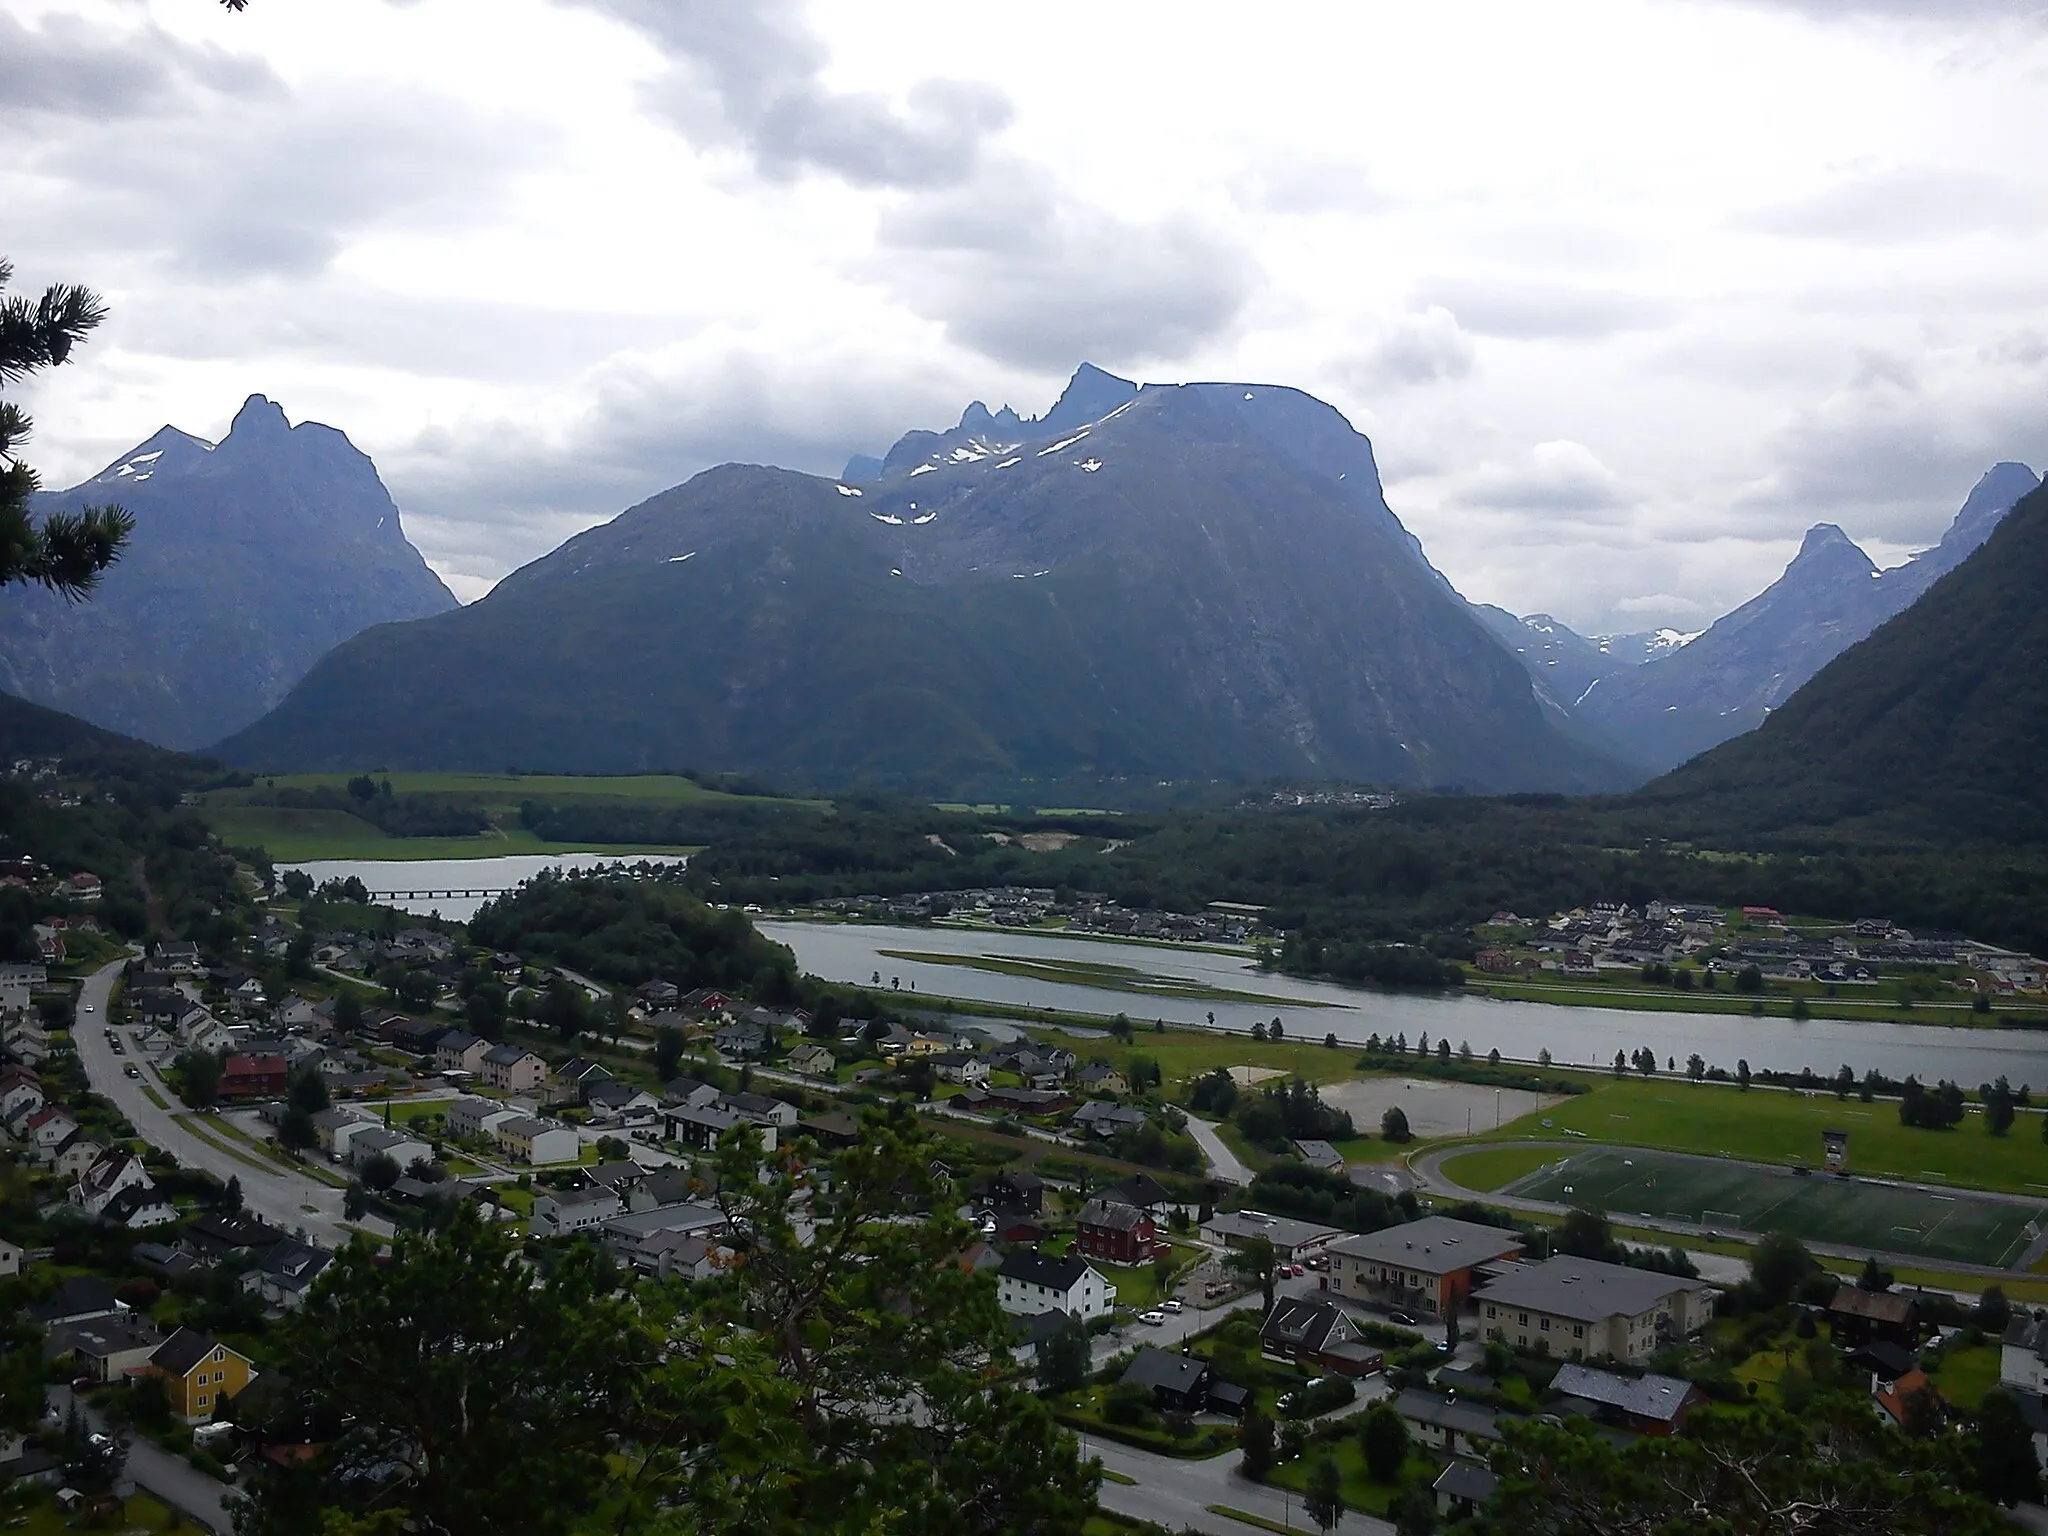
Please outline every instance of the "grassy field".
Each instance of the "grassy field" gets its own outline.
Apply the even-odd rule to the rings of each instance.
[[[1426,1487],[1438,1473],[1437,1465],[1426,1455],[1413,1454],[1393,1483],[1380,1483],[1367,1476],[1362,1445],[1357,1437],[1348,1437],[1331,1446],[1311,1446],[1299,1459],[1275,1465],[1267,1480],[1270,1484],[1304,1493],[1312,1466],[1326,1455],[1334,1456],[1342,1478],[1345,1506],[1383,1517],[1394,1498],[1410,1483],[1420,1481]],[[1306,1531],[1312,1524],[1303,1516],[1299,1528]]]
[[[365,821],[341,811],[229,805],[204,807],[202,814],[210,828],[231,846],[262,847],[275,861],[294,862],[322,859],[452,859],[590,851],[614,854],[691,852],[695,849],[654,846],[546,842],[523,828],[497,829],[471,837],[435,838],[393,837]]]
[[[1793,1018],[1794,992],[1776,990],[1759,999],[1731,991],[1677,990],[1647,986],[1631,978],[1625,981],[1576,980],[1565,982],[1528,981],[1490,976],[1472,978],[1465,989],[1468,994],[1567,1005],[1778,1018]],[[1974,1013],[1969,1000],[1959,995],[1943,1000],[1921,1000],[1909,1008],[1901,1005],[1885,986],[1869,987],[1866,996],[1828,996],[1818,983],[1795,994],[1805,1001],[1810,1017],[1866,1022],[1909,1022],[1918,1019],[1955,1027],[2000,1027],[2048,1022],[2048,1014],[2037,1008],[2002,1006],[1987,1016]],[[1752,1005],[1761,1000],[1761,1013]]]
[[[1509,1194],[1559,1203],[1576,1203],[1613,1213],[1634,1214],[1758,1232],[1786,1229],[1814,1242],[1883,1249],[1928,1259],[1990,1265],[2012,1264],[2025,1251],[2048,1208],[1954,1194],[1931,1193],[1822,1175],[1799,1176],[1790,1171],[1765,1171],[1703,1158],[1662,1156],[1637,1150],[1596,1149],[1578,1153],[1507,1186]]]
[[[1480,1192],[1495,1192],[1536,1171],[1558,1155],[1555,1151],[1543,1148],[1510,1147],[1506,1148],[1483,1148],[1446,1158],[1440,1166],[1444,1175],[1464,1188]]]
[[[972,969],[1052,983],[1065,983],[1127,993],[1143,998],[1251,1003],[1290,1009],[1335,1006],[1234,989],[1212,987],[1115,963],[973,955],[882,948],[877,952],[891,958]]]
[[[183,1517],[175,1515],[161,1502],[150,1495],[138,1493],[125,1502],[120,1522],[104,1528],[139,1532],[162,1533],[166,1536],[200,1536],[201,1528]],[[24,1536],[66,1536],[82,1528],[74,1518],[64,1515],[45,1497],[40,1498],[23,1513],[5,1518],[7,1528]]]
[[[1260,1042],[1243,1035],[1221,1035],[1198,1030],[1152,1030],[1141,1020],[1133,1020],[1137,1033],[1128,1047],[1111,1040],[1078,1041],[1052,1033],[1044,1037],[1075,1049],[1085,1060],[1099,1054],[1124,1069],[1132,1058],[1145,1057],[1158,1063],[1169,1094],[1174,1086],[1220,1067],[1246,1066],[1269,1069],[1321,1083],[1362,1075],[1354,1067],[1359,1054],[1357,1046],[1328,1047],[1318,1038]]]
[[[2001,1351],[1997,1342],[1974,1345],[1953,1344],[1943,1352],[1940,1364],[1931,1374],[1931,1379],[1945,1399],[1968,1412],[1976,1412],[1986,1393],[1999,1384]]]
[[[1991,1137],[1974,1111],[1950,1132],[1909,1129],[1898,1124],[1897,1104],[1756,1089],[1746,1093],[1732,1086],[1663,1078],[1606,1080],[1587,1094],[1516,1122],[1486,1139],[1579,1140],[1737,1158],[1781,1165],[1819,1167],[1823,1163],[1822,1130],[1848,1130],[1851,1171],[2048,1198],[2048,1148],[2042,1144],[2040,1110],[2022,1110],[2007,1137]]]
[[[411,772],[375,773],[377,780],[389,779],[396,794],[445,796],[496,808],[516,808],[522,800],[681,803],[736,800],[744,798],[704,787],[679,775],[594,776]],[[217,790],[208,795],[209,803],[237,803],[271,788],[346,788],[350,773],[310,773],[266,776],[255,790]]]

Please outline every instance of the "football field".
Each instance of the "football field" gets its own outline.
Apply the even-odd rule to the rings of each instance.
[[[1959,1192],[1950,1194],[1822,1173],[1804,1175],[1755,1165],[1630,1149],[1601,1148],[1568,1156],[1510,1184],[1503,1193],[1596,1209],[1621,1222],[1638,1215],[1694,1222],[1710,1229],[1763,1233],[1785,1229],[1811,1242],[1994,1266],[2014,1265],[2048,1219],[2048,1208]]]

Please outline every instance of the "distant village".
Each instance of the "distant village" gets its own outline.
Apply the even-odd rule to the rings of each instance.
[[[1006,886],[999,887],[910,893],[898,896],[863,895],[819,901],[814,910],[873,921],[983,923],[1006,928],[1056,927],[1073,933],[1242,946],[1273,935],[1262,920],[1263,907],[1218,901],[1197,913],[1124,908],[1101,892],[1060,892],[1051,888]]]

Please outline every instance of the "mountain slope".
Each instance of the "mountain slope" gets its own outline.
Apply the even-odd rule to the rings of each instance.
[[[2048,608],[2039,597],[2048,579],[2048,487],[2023,497],[1976,552],[1933,584],[1922,599],[1829,664],[1755,731],[1715,749],[1647,787],[1638,798],[1669,807],[1681,823],[1737,834],[1808,828],[1935,841],[1986,840],[2012,845],[2048,843],[2048,799],[2041,765],[2048,750]]]
[[[1476,614],[1487,627],[1520,658],[1539,688],[1566,710],[1572,708],[1598,680],[1642,665],[1686,644],[1692,638],[1672,629],[1617,635],[1583,637],[1547,613],[1519,617],[1497,606],[1474,604]]]
[[[1042,422],[971,408],[952,432],[909,434],[865,486],[741,464],[711,470],[564,544],[464,610],[364,634],[326,658],[274,713],[220,746],[233,761],[263,765],[743,769],[806,782],[934,789],[1005,779],[1333,777],[1482,788],[1597,787],[1626,777],[1545,711],[1518,664],[1482,629],[1384,504],[1369,444],[1330,407],[1292,390],[1226,384],[1145,388],[1087,369]]]
[[[1839,527],[1823,523],[1809,530],[1798,554],[1775,583],[1680,649],[1639,668],[1598,680],[1575,706],[1578,715],[1655,769],[1670,768],[1723,741],[1753,729],[1828,662],[1906,608],[1982,544],[2013,504],[2040,482],[2026,465],[1999,464],[1982,478],[1938,546],[1882,573]]]
[[[309,422],[292,427],[276,404],[252,395],[218,446],[168,426],[83,485],[36,498],[37,512],[117,500],[137,518],[133,543],[90,601],[73,606],[42,592],[16,590],[0,597],[0,687],[123,733],[182,749],[206,744],[262,715],[331,647],[372,625],[449,610],[455,601],[406,539],[395,507],[369,459],[332,428]]]

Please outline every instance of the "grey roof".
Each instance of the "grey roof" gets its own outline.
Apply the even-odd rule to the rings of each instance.
[[[1077,1216],[1077,1224],[1120,1231],[1132,1231],[1149,1218],[1143,1212],[1133,1206],[1097,1198],[1088,1201]]]
[[[515,1064],[534,1054],[520,1047],[509,1045],[499,1045],[488,1051],[483,1059],[488,1063],[496,1065],[508,1065]]]
[[[1497,1478],[1489,1469],[1472,1462],[1454,1459],[1432,1486],[1432,1492],[1480,1504],[1491,1498],[1497,1486]]]
[[[181,1327],[152,1354],[150,1363],[172,1375],[181,1378],[185,1376],[217,1346],[217,1341],[210,1335]]]
[[[1201,1385],[1209,1369],[1208,1361],[1189,1355],[1176,1354],[1152,1347],[1140,1349],[1120,1379],[1120,1384],[1132,1384],[1186,1394]]]
[[[73,1276],[67,1278],[47,1301],[29,1306],[25,1310],[30,1320],[43,1324],[96,1314],[111,1314],[120,1307],[112,1288],[106,1281],[91,1276]]]
[[[71,1351],[99,1358],[147,1346],[154,1349],[163,1339],[146,1316],[119,1313],[58,1325],[49,1332],[45,1351],[52,1356]]]
[[[1341,1340],[1349,1334],[1344,1313],[1332,1303],[1309,1297],[1279,1297],[1261,1328],[1261,1338],[1289,1348],[1321,1352],[1334,1331]]]
[[[1090,1267],[1085,1260],[1071,1255],[1063,1258],[1054,1258],[1033,1250],[1019,1249],[1006,1255],[998,1271],[999,1276],[1029,1284],[1045,1286],[1062,1293],[1069,1292]]]
[[[1278,1248],[1291,1249],[1338,1236],[1341,1230],[1324,1225],[1254,1211],[1218,1212],[1206,1226],[1221,1235],[1247,1238],[1265,1236]]]
[[[1404,1419],[1480,1438],[1500,1439],[1494,1411],[1477,1405],[1459,1402],[1422,1389],[1410,1388],[1402,1391],[1394,1402],[1395,1409]]]
[[[628,1212],[609,1218],[602,1223],[602,1229],[608,1236],[619,1239],[640,1237],[667,1231],[690,1233],[721,1229],[728,1225],[728,1217],[716,1207],[696,1202],[686,1201],[635,1212]]]
[[[1551,1383],[1552,1392],[1619,1409],[1633,1416],[1671,1422],[1683,1411],[1694,1389],[1684,1380],[1651,1374],[1637,1379],[1577,1364],[1562,1365]]]
[[[2023,1315],[2015,1315],[2009,1321],[2002,1338],[2002,1344],[2031,1351],[2044,1362],[2048,1362],[2048,1323]]]
[[[1315,1166],[1341,1168],[1344,1163],[1343,1157],[1329,1141],[1317,1139],[1295,1140],[1294,1146],[1304,1160]]]
[[[1331,1245],[1331,1251],[1367,1261],[1391,1264],[1416,1272],[1437,1275],[1452,1273],[1518,1252],[1524,1245],[1516,1232],[1439,1216],[1431,1216],[1371,1233],[1344,1237]]]
[[[1635,1317],[1649,1311],[1678,1291],[1709,1289],[1699,1280],[1561,1255],[1539,1264],[1514,1268],[1474,1293],[1477,1302],[1512,1306],[1577,1321],[1596,1322],[1616,1316]]]

